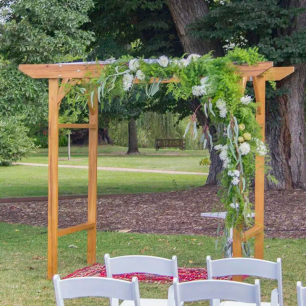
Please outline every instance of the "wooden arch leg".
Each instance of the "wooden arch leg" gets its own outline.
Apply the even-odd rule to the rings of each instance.
[[[53,275],[57,273],[58,251],[58,179],[58,105],[57,101],[58,89],[58,79],[49,79],[49,124],[48,141],[49,161],[48,176],[49,174],[48,187],[48,274],[48,279],[52,279]]]
[[[94,97],[94,108],[90,107],[89,120],[89,124],[96,126],[89,129],[89,160],[88,183],[88,223],[94,223],[94,227],[88,229],[87,263],[90,265],[96,262],[96,230],[97,208],[97,167],[98,133],[98,99],[97,94]]]
[[[263,259],[264,255],[264,200],[265,178],[265,160],[264,156],[256,156],[255,165],[255,226],[262,227],[262,231],[255,236],[255,258]],[[264,142],[265,138],[265,101],[266,81],[265,76],[259,76],[254,78],[253,83],[255,93],[256,101],[260,103],[259,107],[257,109],[256,119],[261,127],[262,139]]]

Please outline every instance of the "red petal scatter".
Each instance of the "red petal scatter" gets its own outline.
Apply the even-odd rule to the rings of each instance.
[[[143,282],[152,283],[162,283],[164,284],[172,282],[172,277],[162,276],[153,274],[141,273],[130,273],[126,274],[122,274],[114,275],[114,278],[125,280],[131,280],[133,276],[137,276],[139,281]],[[93,277],[91,276],[100,277],[106,277],[106,270],[104,265],[98,263],[94,264],[94,265],[80,269],[64,277],[64,279],[70,278],[81,277]],[[204,268],[178,268],[179,276],[179,281],[184,282],[198,280],[203,280],[207,279],[207,270]],[[229,276],[227,277],[220,277],[219,279],[229,280],[233,277]]]

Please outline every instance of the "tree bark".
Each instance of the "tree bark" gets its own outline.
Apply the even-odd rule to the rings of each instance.
[[[219,41],[209,40],[205,41],[201,39],[197,39],[191,36],[189,32],[187,27],[198,19],[208,14],[209,10],[207,1],[201,0],[167,0],[167,4],[169,8],[181,42],[185,53],[197,53],[203,55],[213,51],[215,56],[223,56],[223,51],[222,46]]]
[[[135,118],[131,118],[128,125],[129,139],[129,145],[127,154],[129,155],[136,154],[140,154],[139,150],[138,149],[137,131],[137,130]]]
[[[177,30],[178,35],[183,46],[184,52],[189,53],[197,53],[201,55],[214,51],[213,56],[222,56],[224,55],[221,43],[213,40],[205,41],[201,39],[197,39],[191,36],[187,29],[188,25],[193,23],[198,19],[204,16],[209,12],[208,3],[203,0],[167,0],[167,3]],[[210,157],[211,163],[206,184],[216,184],[218,175],[222,169],[222,163],[218,155],[215,150],[211,149],[210,152]],[[210,127],[210,132],[213,138],[215,138],[216,130],[214,126],[210,126],[202,110],[198,108],[197,113],[197,119],[202,126],[204,126],[206,122]],[[195,111],[200,102],[196,101],[189,101],[188,105],[191,110]]]
[[[296,72],[282,81],[276,87],[285,89],[287,93],[270,102],[267,111],[267,141],[269,145],[271,158],[270,165],[271,169],[270,173],[277,179],[278,183],[276,184],[271,181],[266,182],[269,189],[286,189],[301,188],[306,189],[306,172],[305,149],[305,119],[304,112],[306,77],[306,64],[296,66]]]
[[[305,148],[305,109],[304,105],[305,101],[306,71],[306,63],[295,65],[295,72],[291,75],[278,83],[277,87],[285,90],[285,94],[276,98],[273,102],[268,100],[267,109],[267,139],[270,149],[271,158],[270,165],[272,169],[270,172],[279,182],[275,183],[267,181],[267,187],[271,189],[288,189],[299,188],[306,189],[306,171]],[[298,31],[306,29],[306,13],[302,13],[293,21],[290,29],[286,30],[288,34]],[[306,8],[306,0],[284,0],[279,3],[286,8]]]

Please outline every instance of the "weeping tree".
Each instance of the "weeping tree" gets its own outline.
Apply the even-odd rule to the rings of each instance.
[[[276,66],[282,66],[295,65],[295,73],[276,84],[277,90],[269,90],[267,102],[267,124],[266,129],[267,139],[270,149],[270,159],[271,173],[277,180],[268,182],[270,188],[290,189],[295,188],[306,188],[305,132],[305,118],[304,114],[306,75],[306,0],[283,0],[279,1],[273,0],[269,1],[259,0],[231,0],[215,6],[204,16],[196,21],[190,29],[196,39],[203,39],[218,40],[229,48],[235,44],[245,48],[249,47],[258,46],[260,52],[265,55],[266,59],[273,61]]]

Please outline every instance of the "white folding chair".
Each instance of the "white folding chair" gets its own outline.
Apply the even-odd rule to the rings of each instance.
[[[306,287],[302,287],[302,283],[301,282],[297,282],[297,294],[298,306],[306,306]]]
[[[104,258],[106,267],[107,277],[112,278],[114,274],[137,273],[146,273],[172,277],[178,278],[178,272],[177,257],[173,255],[172,259],[167,259],[158,257],[148,256],[140,256],[136,255],[130,256],[123,256],[111,258],[107,253]],[[170,286],[168,292],[168,299],[141,299],[141,306],[174,306],[173,288],[174,287]],[[125,300],[119,306],[132,306],[131,302]],[[119,303],[118,300],[113,299],[111,302],[111,306],[118,306]]]
[[[248,303],[253,303],[257,306],[260,306],[261,302],[260,293],[260,284],[259,280],[256,280],[254,285],[231,281],[219,280],[212,280],[194,281],[182,283],[178,283],[178,279],[174,279],[174,290],[175,306],[181,306],[185,302],[191,302],[205,300],[224,299],[243,302]]]
[[[54,275],[53,280],[55,292],[57,306],[64,306],[64,299],[71,299],[85,297],[103,297],[112,299],[113,298],[128,300],[132,302],[136,306],[140,306],[140,301],[138,280],[135,276],[131,282],[120,280],[97,277],[83,277],[61,280],[59,275]]]
[[[216,260],[211,260],[210,256],[207,256],[207,263],[208,279],[212,279],[215,277],[242,275],[246,275],[277,280],[278,284],[278,288],[272,290],[271,295],[271,301],[267,303],[261,303],[262,306],[283,306],[282,272],[282,266],[280,257],[277,260],[277,262],[273,262],[262,260],[250,258],[231,258]],[[246,304],[226,301],[221,303],[222,306],[242,306]],[[217,306],[219,301],[214,301],[212,305]]]

